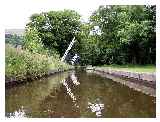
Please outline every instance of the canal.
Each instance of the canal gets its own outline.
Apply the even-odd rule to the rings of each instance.
[[[115,82],[109,79],[105,78],[93,73],[88,73],[84,71],[68,71],[70,72],[59,73],[52,76],[35,81],[31,82],[26,82],[25,84],[21,84],[13,87],[6,87],[5,96],[5,117],[25,117],[32,118],[30,117],[42,118],[69,117],[73,118],[74,117],[85,117],[92,118],[101,117],[105,118],[130,117],[156,117],[156,98],[142,93],[134,90],[128,87],[117,82]]]

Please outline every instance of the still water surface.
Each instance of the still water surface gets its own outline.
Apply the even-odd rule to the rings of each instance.
[[[109,117],[155,117],[156,111],[156,98],[146,95],[142,93],[129,88],[126,86],[120,84],[109,79],[103,78],[98,75],[91,73],[87,73],[83,71],[69,71],[71,72],[60,73],[47,78],[43,78],[43,79],[16,86],[12,88],[6,88],[6,117],[43,117],[47,118],[52,117],[102,117],[108,118]]]

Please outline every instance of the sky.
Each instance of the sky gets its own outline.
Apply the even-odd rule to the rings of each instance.
[[[69,9],[76,10],[82,17],[84,21],[87,21],[87,19],[91,14],[91,13],[99,7],[99,5],[103,5],[106,0],[5,0],[5,2],[3,2],[5,5],[5,7],[3,11],[5,11],[4,20],[5,29],[18,28],[24,28],[29,19],[30,16],[35,13],[39,13],[54,10],[60,10]]]
[[[99,5],[114,4],[123,4],[126,2],[127,2],[127,4],[133,3],[131,4],[145,4],[143,3],[150,1],[148,0],[141,0],[142,3],[140,3],[140,0],[134,0],[134,3],[130,2],[130,0],[120,0],[121,3],[117,0],[0,0],[0,14],[3,20],[4,28],[7,29],[17,29],[21,28],[23,29],[28,21],[30,16],[35,13],[39,13],[48,11],[70,9],[77,11],[82,17],[84,21],[87,21],[88,17],[92,14],[91,13],[97,9],[98,9]]]

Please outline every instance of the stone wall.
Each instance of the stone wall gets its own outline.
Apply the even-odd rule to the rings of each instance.
[[[133,88],[134,90],[139,91],[145,94],[156,97],[156,74],[154,73],[143,73],[133,72],[125,71],[115,70],[108,68],[101,68],[91,67],[87,67],[86,70],[89,73],[95,73],[103,77],[105,77],[111,79],[116,82],[118,82],[129,87],[129,88]]]
[[[108,68],[102,68],[90,67],[85,68],[88,70],[92,70],[101,72],[117,76],[122,77],[135,79],[137,80],[141,80],[146,81],[153,84],[156,84],[156,73],[142,73],[136,72],[124,71],[116,70]]]
[[[129,78],[134,78],[138,80],[150,81],[151,82],[156,82],[156,73],[144,73],[134,72],[124,71],[116,70],[105,68],[94,68],[94,70],[99,71],[106,73],[115,75]]]

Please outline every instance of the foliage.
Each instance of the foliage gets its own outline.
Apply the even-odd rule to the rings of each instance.
[[[23,55],[23,52],[16,49],[7,44],[6,43],[5,54],[6,52],[5,57],[5,74],[7,78],[21,79],[25,78],[23,77],[26,76],[27,72],[27,64],[25,62],[25,55]]]
[[[81,40],[79,46],[80,44],[80,49],[79,53],[80,51],[81,63],[83,65],[88,64],[97,65],[99,61],[100,50],[99,45],[99,39],[98,39],[99,37],[94,35],[90,35],[90,31],[92,28],[92,26],[88,23],[84,23],[86,24],[82,24],[81,28],[81,32],[79,36],[81,37]]]
[[[56,50],[60,55],[61,56],[63,55],[73,37],[76,37],[78,32],[81,30],[79,30],[80,24],[80,15],[76,12],[72,10],[65,10],[63,11],[53,11],[37,14],[33,14],[30,18],[31,21],[27,24],[27,28],[35,28],[38,32],[38,36],[40,37],[43,44],[51,53],[53,51],[51,50]]]
[[[5,43],[10,44],[11,44],[16,47],[16,46],[20,45],[23,46],[24,42],[24,37],[23,36],[14,34],[15,35],[10,34],[6,34],[5,37]]]
[[[45,57],[39,54],[34,54],[26,50],[23,50],[14,48],[10,45],[6,45],[6,77],[11,78],[17,80],[22,80],[28,78],[34,78],[34,77],[42,75],[48,71],[48,66],[47,57]]]
[[[87,34],[89,35],[82,38],[82,43],[85,43],[84,49],[82,49],[82,53],[85,53],[87,57],[83,56],[82,57],[82,61],[87,58],[87,62],[82,63],[95,65],[110,64],[124,64],[128,63],[135,64],[155,64],[156,59],[155,58],[156,53],[155,24],[155,18],[156,14],[155,10],[155,6],[143,6],[139,5],[127,6],[118,6],[114,5],[110,6],[111,5],[107,6],[100,6],[98,10],[97,10],[91,15],[90,20],[90,24],[89,22],[90,28],[86,32],[86,36]],[[95,30],[95,27],[97,28],[99,29]],[[90,56],[86,54],[88,54],[89,52]],[[93,33],[88,33],[91,32]]]
[[[47,55],[40,54],[36,53],[33,53],[27,50],[18,49],[13,47],[10,45],[6,44],[6,54],[5,61],[6,59],[5,69],[5,73],[6,79],[13,80],[23,80],[28,78],[30,79],[38,77],[40,77],[43,75],[47,74],[49,70],[56,70],[61,68],[62,69],[66,69],[70,68],[70,66],[64,63],[62,63],[58,61],[59,59],[54,58],[56,57],[50,57]],[[53,66],[54,64],[54,68]]]
[[[60,61],[60,58],[56,58],[52,56],[51,56],[49,60],[49,68],[50,70],[57,69],[61,69],[66,70],[71,68],[72,66],[66,63]]]
[[[90,16],[90,20],[88,23],[84,23],[80,22],[80,15],[76,12],[71,10],[57,11],[53,11],[37,14],[32,15],[30,19],[31,21],[27,24],[25,33],[24,38],[16,35],[13,35],[6,39],[6,78],[18,80],[22,80],[28,78],[32,78],[41,76],[45,74],[50,70],[59,69],[67,69],[71,67],[71,66],[65,63],[60,62],[60,58],[64,53],[67,48],[73,37],[76,37],[76,42],[69,54],[73,55],[77,52],[80,56],[81,60],[81,65],[87,65],[120,64],[155,64],[156,60],[156,6],[144,6],[140,5],[126,6],[120,6],[110,5],[108,6],[101,6]],[[16,47],[16,45],[23,45],[23,50],[19,48],[13,48],[10,44]]]
[[[43,45],[41,41],[41,39],[38,35],[38,31],[34,28],[27,28],[25,34],[24,48],[33,53],[44,53],[45,51],[43,47]]]

